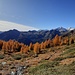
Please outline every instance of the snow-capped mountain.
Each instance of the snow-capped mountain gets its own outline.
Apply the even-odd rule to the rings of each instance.
[[[66,29],[70,31],[75,29],[75,28],[69,27],[70,28]]]
[[[66,30],[68,29],[61,27],[59,27],[54,30],[56,30],[62,32],[68,31]]]

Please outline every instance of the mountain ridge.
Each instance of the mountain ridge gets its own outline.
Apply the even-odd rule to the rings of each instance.
[[[3,40],[7,41],[11,39],[12,40],[16,40],[16,41],[24,43],[28,45],[32,42],[33,43],[39,42],[40,43],[48,39],[52,39],[57,35],[62,36],[60,35],[65,35],[63,34],[70,32],[68,30],[62,27],[60,27],[55,29],[49,30],[41,30],[35,31],[37,30],[29,31],[24,31],[22,32],[15,29],[3,32],[0,34],[0,39]]]

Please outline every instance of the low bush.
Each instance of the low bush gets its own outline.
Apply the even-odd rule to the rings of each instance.
[[[20,60],[22,57],[22,55],[20,54],[15,54],[11,56],[16,60]]]
[[[2,54],[0,54],[0,59],[3,59],[4,57],[4,55]]]

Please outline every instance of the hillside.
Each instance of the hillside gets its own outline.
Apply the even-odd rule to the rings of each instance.
[[[23,69],[23,71],[24,75],[47,75],[45,74],[50,75],[75,75],[75,71],[74,73],[75,69],[75,42],[74,44],[68,45],[59,46],[55,47],[48,48],[44,50],[42,50],[42,52],[37,56],[39,57],[34,57],[32,54],[34,53],[30,53],[30,55],[26,54],[22,54],[22,55],[19,53],[15,53],[11,55],[7,55],[7,54],[2,56],[2,52],[0,52],[0,73],[5,73],[5,74],[10,72],[10,68],[11,70],[11,72],[15,72],[16,68],[19,66],[24,66],[27,68]],[[2,62],[7,62],[3,65],[2,66]],[[21,59],[16,59],[19,57]]]
[[[29,68],[29,75],[75,75],[75,44],[73,44],[68,46],[64,46],[52,48],[51,47],[48,51],[48,53],[41,57],[41,55],[39,55],[39,58],[43,58],[42,57],[44,58],[40,61],[40,64],[38,61],[38,66],[36,63],[36,66],[33,66]],[[45,59],[49,56],[50,56],[49,59]]]

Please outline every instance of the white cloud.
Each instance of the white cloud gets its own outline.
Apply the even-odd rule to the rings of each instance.
[[[15,23],[6,21],[0,21],[0,31],[6,31],[14,29],[16,29],[20,31],[24,31],[35,30],[39,30],[36,28],[28,26]]]

